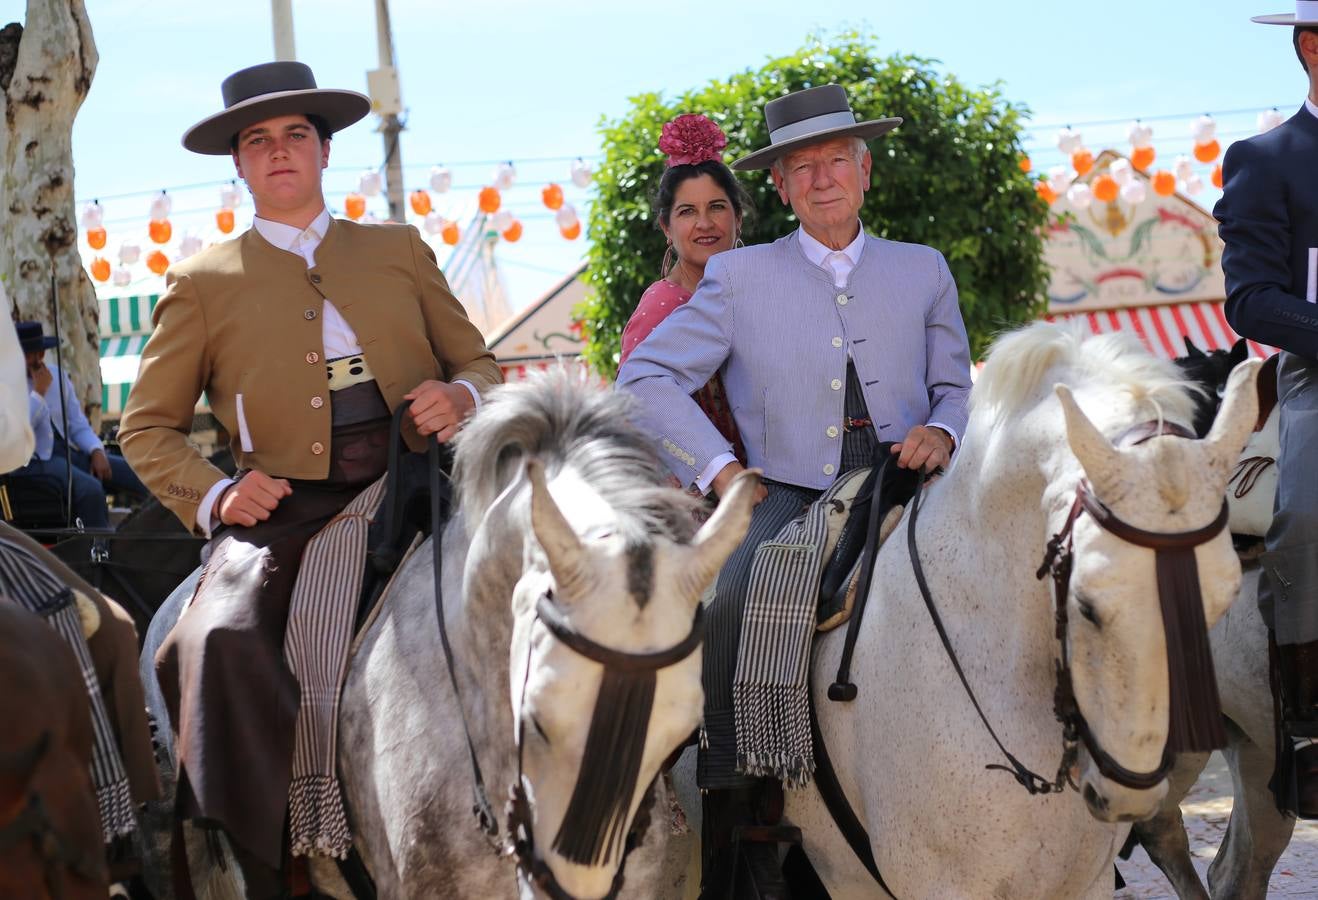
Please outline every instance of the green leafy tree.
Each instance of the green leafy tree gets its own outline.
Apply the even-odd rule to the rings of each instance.
[[[769,143],[762,110],[767,101],[790,92],[827,83],[843,84],[859,119],[902,115],[905,125],[871,144],[874,161],[871,186],[861,215],[868,232],[884,238],[928,244],[943,252],[955,277],[973,354],[978,357],[998,330],[1036,317],[1044,308],[1047,279],[1041,234],[1047,211],[1021,167],[1020,126],[1028,110],[1004,98],[997,86],[971,90],[927,59],[901,54],[879,59],[869,38],[853,32],[830,39],[816,35],[800,51],[666,101],[654,92],[632,98],[630,112],[619,120],[601,122],[605,158],[596,174],[597,198],[591,208],[588,279],[594,291],[577,311],[587,334],[586,358],[595,370],[610,377],[616,372],[621,331],[646,287],[657,278],[666,242],[654,222],[650,203],[665,165],[657,146],[663,124],[682,112],[708,114],[728,133],[728,161]],[[747,244],[775,240],[797,226],[796,218],[779,199],[766,171],[741,174],[755,212],[742,233]]]

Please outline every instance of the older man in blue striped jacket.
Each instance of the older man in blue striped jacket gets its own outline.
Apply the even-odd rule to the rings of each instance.
[[[790,94],[765,106],[771,145],[734,163],[736,169],[770,168],[777,191],[802,223],[798,230],[770,244],[738,249],[712,257],[694,297],[672,314],[633,352],[618,374],[618,386],[634,394],[664,459],[683,484],[718,493],[742,470],[727,443],[689,395],[719,372],[751,466],[764,470],[765,486],[744,543],[723,568],[709,613],[704,669],[708,747],[701,755],[698,779],[707,792],[705,897],[724,896],[728,874],[721,862],[732,826],[754,818],[755,781],[736,771],[732,686],[752,557],[757,546],[777,534],[844,471],[869,464],[880,441],[891,441],[900,466],[930,470],[947,464],[968,417],[969,351],[953,279],[942,255],[932,248],[867,236],[858,217],[870,179],[871,156],[866,143],[899,125],[900,118],[856,122],[842,87],[829,85]]]

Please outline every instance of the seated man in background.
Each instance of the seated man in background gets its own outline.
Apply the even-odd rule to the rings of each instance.
[[[45,360],[45,351],[55,344],[55,338],[44,337],[41,322],[19,322],[18,327],[29,376],[44,368],[50,373],[49,386],[41,393],[49,411],[53,431],[52,460],[63,461],[67,450],[74,468],[96,477],[104,486],[105,492],[127,495],[136,500],[145,500],[149,493],[127,462],[120,455],[108,452],[88,420],[70,380],[56,365]]]

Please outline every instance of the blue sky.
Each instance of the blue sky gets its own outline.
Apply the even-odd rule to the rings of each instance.
[[[500,263],[515,308],[527,304],[569,270],[584,252],[584,239],[566,243],[539,201],[539,188],[551,180],[566,185],[571,158],[600,154],[597,123],[625,113],[628,97],[651,90],[674,94],[797,48],[810,32],[855,28],[878,35],[878,52],[909,52],[936,58],[946,70],[975,85],[1001,81],[1006,95],[1032,108],[1034,131],[1026,141],[1040,168],[1060,161],[1053,139],[1061,125],[1077,124],[1091,149],[1126,148],[1126,124],[1137,116],[1152,121],[1161,164],[1191,149],[1190,122],[1203,111],[1216,114],[1224,142],[1253,133],[1255,114],[1225,114],[1277,105],[1288,116],[1302,101],[1306,87],[1286,29],[1252,25],[1250,15],[1287,11],[1289,0],[1216,0],[1211,4],[1110,0],[1104,4],[965,0],[919,3],[762,0],[754,4],[683,0],[649,3],[590,0],[485,0],[481,3],[391,0],[396,54],[409,121],[402,148],[408,187],[423,186],[432,164],[450,164],[458,187],[444,202],[456,215],[468,208],[500,159],[518,160],[518,184],[505,200],[526,224],[522,241],[500,247]],[[219,182],[234,175],[228,159],[191,155],[178,144],[183,129],[220,107],[219,83],[229,71],[273,58],[269,0],[203,3],[186,0],[87,0],[101,61],[75,129],[76,188],[80,201],[103,197],[112,253],[125,236],[144,240],[150,190],[202,185],[173,191],[175,233],[189,227],[210,238]],[[365,72],[378,63],[372,0],[293,0],[298,57],[312,66],[321,85],[365,90]],[[370,118],[335,138],[326,186],[332,202],[382,159],[382,142]],[[0,23],[24,18],[24,2],[0,0]],[[569,199],[584,211],[590,192],[568,190]]]

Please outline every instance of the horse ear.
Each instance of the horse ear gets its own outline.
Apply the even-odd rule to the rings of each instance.
[[[689,571],[692,579],[701,590],[714,578],[726,560],[742,541],[750,523],[755,493],[761,482],[762,470],[750,469],[736,475],[729,491],[722,497],[715,511],[693,538],[692,545],[696,552]]]
[[[1183,337],[1188,357],[1194,359],[1206,358],[1206,354],[1196,346],[1188,335]]]
[[[1077,404],[1069,387],[1059,383],[1054,388],[1064,413],[1068,443],[1095,489],[1101,494],[1106,486],[1118,481],[1121,465],[1120,454],[1112,444],[1087,417]]]
[[[1231,371],[1226,387],[1222,404],[1210,431],[1204,441],[1209,450],[1209,463],[1222,474],[1234,467],[1249,436],[1255,426],[1258,413],[1258,400],[1256,384],[1259,371],[1263,364],[1261,360],[1251,359],[1238,365]]]
[[[531,515],[532,527],[538,542],[544,550],[552,573],[560,589],[572,595],[585,577],[585,552],[580,540],[548,491],[543,464],[539,460],[531,458],[525,462],[525,473],[531,487]]]
[[[1241,338],[1235,342],[1230,351],[1228,357],[1233,367],[1237,366],[1249,357],[1249,350],[1245,339]]]

